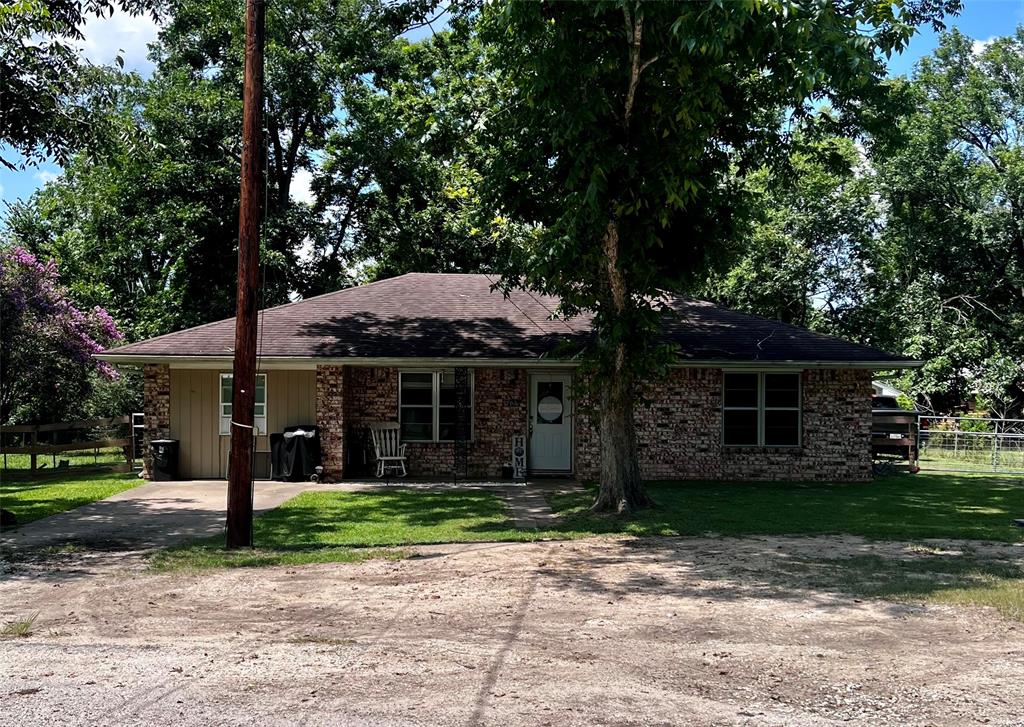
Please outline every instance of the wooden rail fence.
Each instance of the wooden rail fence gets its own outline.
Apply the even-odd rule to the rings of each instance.
[[[125,456],[124,470],[131,471],[134,467],[136,453],[132,416],[118,417],[34,425],[0,426],[0,452],[3,456],[6,470],[8,455],[30,455],[30,474],[35,475],[39,471],[38,456],[54,456],[62,452],[121,448]],[[112,436],[67,442],[55,441],[66,438],[57,434],[89,432],[98,430],[110,433],[126,429],[129,436],[123,437]],[[18,446],[8,446],[7,441],[12,438],[22,440]],[[40,442],[40,434],[44,435],[51,442]]]

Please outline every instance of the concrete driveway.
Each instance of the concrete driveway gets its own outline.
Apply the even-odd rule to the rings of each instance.
[[[0,535],[0,546],[17,550],[72,544],[99,550],[127,550],[162,547],[217,534],[223,531],[226,512],[227,484],[224,480],[178,482],[149,482],[99,501],[29,523]],[[254,507],[257,514],[276,507],[304,491],[323,486],[312,483],[257,482],[255,486]]]

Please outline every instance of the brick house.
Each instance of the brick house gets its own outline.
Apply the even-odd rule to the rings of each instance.
[[[589,318],[553,319],[556,300],[518,290],[505,298],[487,276],[414,273],[273,308],[261,312],[261,354],[257,393],[257,472],[268,473],[268,434],[288,426],[314,423],[320,427],[325,470],[332,479],[363,475],[367,462],[365,427],[369,422],[399,421],[412,475],[447,476],[453,469],[456,369],[467,369],[470,432],[466,452],[469,477],[497,477],[510,462],[513,436],[527,437],[527,462],[531,472],[593,477],[599,468],[599,439],[592,411],[575,400],[578,363],[567,353],[590,336]],[[702,301],[678,297],[669,301],[677,315],[665,320],[664,337],[678,345],[678,361],[667,378],[652,385],[636,415],[642,468],[646,478],[863,480],[871,476],[870,440],[872,371],[917,366],[918,362],[790,325],[727,310]],[[185,478],[225,477],[228,450],[234,320],[230,319],[120,347],[99,355],[108,362],[144,368],[146,440],[170,437],[181,441],[180,468]]]

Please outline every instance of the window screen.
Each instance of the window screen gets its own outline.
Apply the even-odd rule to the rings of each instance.
[[[434,441],[434,373],[404,372],[400,374],[400,412],[401,436],[403,441]]]
[[[231,426],[233,390],[233,374],[220,374],[219,416],[220,422],[220,434],[228,436],[231,432]],[[267,395],[266,374],[257,374],[256,380],[254,413],[255,417],[254,423],[258,434],[267,434]]]
[[[755,446],[759,444],[759,373],[725,373],[724,378],[723,436],[725,445],[742,446]]]
[[[402,440],[414,442],[451,441],[455,439],[456,421],[456,395],[455,376],[453,371],[434,372],[400,372],[400,401],[399,412]],[[469,399],[469,421],[473,422],[472,407],[472,395]]]
[[[438,441],[451,441],[455,439],[457,414],[456,409],[456,389],[454,372],[445,371],[438,374],[439,380],[438,413]]]
[[[723,377],[723,444],[730,446],[799,446],[801,441],[800,432],[800,373],[734,373],[726,372]]]
[[[800,375],[795,373],[775,374],[765,373],[763,377],[764,383],[764,404],[763,419],[764,445],[769,446],[796,446],[800,444]]]

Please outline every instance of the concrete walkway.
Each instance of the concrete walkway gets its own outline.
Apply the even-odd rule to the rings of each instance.
[[[527,487],[509,488],[502,492],[509,509],[515,526],[521,529],[547,530],[554,526],[557,519],[548,502],[547,496],[555,492],[564,492],[580,489],[580,484],[570,481],[545,481],[530,482]]]
[[[92,549],[111,550],[129,550],[168,546],[223,532],[226,510],[227,484],[224,480],[179,482],[150,482],[89,504],[26,524],[0,534],[0,548],[27,549],[73,544]],[[314,483],[256,482],[254,504],[257,514],[276,507],[306,490],[325,487]]]

